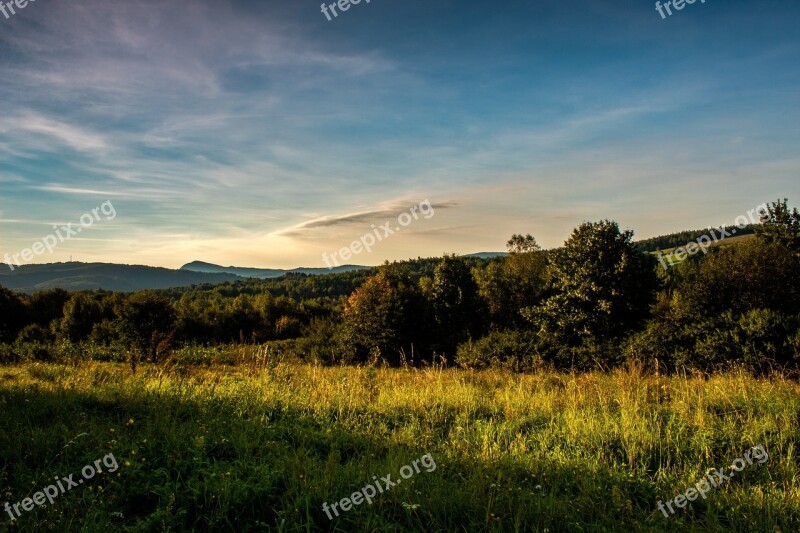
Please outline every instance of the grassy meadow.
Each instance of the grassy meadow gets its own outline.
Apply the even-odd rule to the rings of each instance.
[[[800,434],[800,386],[782,378],[756,379],[740,373],[707,378],[645,376],[630,368],[609,373],[520,375],[496,371],[330,367],[283,363],[264,367],[142,367],[135,377],[123,364],[88,362],[77,367],[38,363],[0,367],[0,502],[16,503],[48,485],[55,476],[79,475],[82,467],[112,451],[121,467],[113,474],[105,473],[59,497],[52,506],[36,507],[13,523],[5,512],[0,519],[1,531],[669,531],[800,531],[800,471],[795,444]],[[764,444],[771,458],[764,465],[755,463],[722,486],[666,519],[656,506],[693,486],[709,469],[725,467],[751,447]],[[330,521],[321,506],[347,497],[378,476],[397,478],[400,467],[429,452],[438,468],[420,474]]]

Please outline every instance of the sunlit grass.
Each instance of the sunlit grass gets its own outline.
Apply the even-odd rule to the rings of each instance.
[[[46,486],[54,476],[69,474],[111,450],[122,465],[119,472],[67,493],[51,507],[36,507],[13,526],[32,531],[68,528],[90,531],[211,530],[550,531],[647,530],[664,531],[800,531],[800,473],[795,447],[800,431],[800,387],[790,381],[731,374],[708,378],[643,376],[631,371],[577,375],[552,374],[522,375],[491,371],[337,368],[284,364],[258,370],[244,367],[144,368],[134,377],[124,365],[89,363],[79,368],[37,364],[0,368],[0,467],[3,501],[17,502]],[[737,478],[666,519],[656,508],[656,501],[672,499],[713,468],[723,467],[757,444],[765,444],[771,461],[750,466]],[[433,473],[424,472],[331,522],[320,507],[356,492],[375,476],[396,475],[401,465],[430,452],[438,465]]]

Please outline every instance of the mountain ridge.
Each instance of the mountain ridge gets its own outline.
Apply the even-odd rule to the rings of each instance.
[[[331,268],[321,267],[300,267],[292,269],[283,269],[225,266],[195,260],[182,266],[178,270],[191,272],[232,274],[245,278],[252,278],[267,279],[279,277],[289,274],[297,274],[318,275],[368,269],[373,267],[361,265],[344,265]]]

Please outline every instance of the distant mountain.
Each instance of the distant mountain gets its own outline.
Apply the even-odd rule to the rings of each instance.
[[[31,293],[54,288],[61,288],[72,291],[103,289],[113,291],[127,292],[145,289],[157,289],[177,287],[206,283],[214,284],[243,279],[235,275],[223,273],[207,273],[134,265],[122,265],[102,263],[90,263],[70,262],[64,263],[25,265],[16,268],[12,271],[7,264],[0,263],[0,284],[10,289],[22,292]]]
[[[319,275],[359,270],[369,269],[374,267],[355,265],[346,265],[330,268],[297,268],[288,270],[284,269],[268,269],[237,267],[230,266],[226,267],[199,261],[194,261],[181,267],[180,271],[221,274],[219,273],[230,274],[242,277],[265,279],[271,278],[275,278],[289,274],[296,274]]]
[[[330,268],[262,269],[258,268],[226,267],[198,261],[194,261],[183,266],[178,270],[148,266],[74,262],[15,266],[13,272],[8,265],[0,263],[0,285],[19,292],[32,293],[59,287],[68,291],[99,290],[129,292],[147,289],[164,289],[202,284],[217,284],[249,278],[265,279],[276,278],[289,274],[322,275],[369,269],[374,267],[359,265],[346,265]],[[464,256],[468,257],[489,258],[507,255],[501,252],[483,252]]]

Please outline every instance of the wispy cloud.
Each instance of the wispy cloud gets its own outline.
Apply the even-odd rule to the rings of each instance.
[[[395,218],[401,213],[408,210],[412,206],[417,205],[413,202],[401,202],[395,201],[376,210],[361,211],[315,218],[292,227],[276,232],[277,236],[298,237],[306,235],[309,231],[346,226],[360,225],[370,223],[380,223],[389,218]],[[434,211],[455,208],[459,206],[456,202],[440,202],[431,205]]]
[[[449,199],[436,203],[437,217],[417,225],[370,256],[371,260],[439,252],[501,249],[511,232],[530,231],[545,245],[559,245],[576,222],[600,216],[617,217],[643,234],[690,227],[763,193],[798,196],[798,95],[800,47],[792,25],[798,6],[769,6],[756,13],[734,2],[684,17],[684,25],[662,24],[652,9],[596,1],[567,4],[516,3],[488,18],[480,4],[451,5],[417,0],[376,5],[329,24],[315,7],[300,3],[198,0],[178,5],[154,0],[40,2],[5,23],[0,36],[0,204],[6,221],[73,219],[104,197],[113,198],[120,217],[104,230],[108,243],[74,243],[76,256],[175,265],[193,259],[256,266],[311,264],[331,240],[338,242],[394,217],[424,197]],[[3,245],[30,242],[39,229],[13,223],[14,231],[3,233]]]

